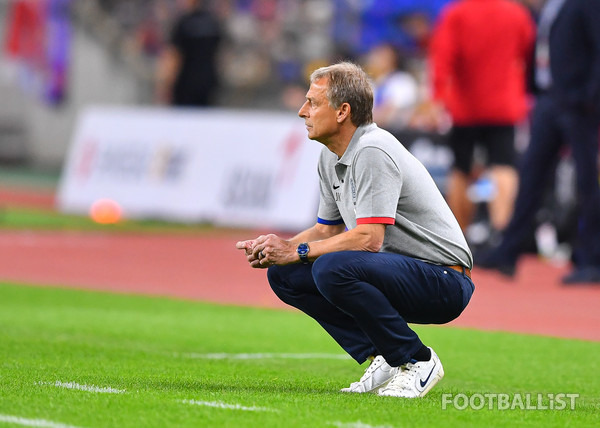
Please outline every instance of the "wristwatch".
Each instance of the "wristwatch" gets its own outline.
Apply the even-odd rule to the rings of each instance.
[[[297,252],[300,259],[303,264],[307,264],[309,263],[308,254],[310,250],[308,243],[300,243],[297,247]]]

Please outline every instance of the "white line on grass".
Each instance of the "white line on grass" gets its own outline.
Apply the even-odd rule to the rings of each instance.
[[[238,359],[242,360],[261,359],[335,359],[346,360],[352,358],[346,354],[310,353],[240,353],[236,354],[232,353],[207,353],[203,354],[199,353],[188,353],[180,355],[186,358],[199,359]]]
[[[42,385],[49,385],[62,388],[79,390],[82,391],[100,393],[105,393],[120,394],[126,392],[125,390],[116,389],[111,387],[100,387],[93,385],[84,385],[73,382],[65,382],[58,381],[54,382],[37,382],[37,384]]]
[[[46,420],[42,419],[30,419],[17,416],[0,414],[0,422],[8,423],[18,425],[35,427],[54,428],[77,428],[77,427],[56,422]]]
[[[348,422],[350,423],[337,421],[335,422],[330,422],[330,424],[335,426],[339,428],[392,428],[388,425],[381,425],[375,426],[358,421],[354,422]]]
[[[262,407],[258,407],[254,406],[250,407],[243,406],[239,404],[229,404],[218,401],[214,402],[193,400],[182,400],[183,403],[188,404],[226,409],[233,410],[252,411],[275,412],[279,410]]]

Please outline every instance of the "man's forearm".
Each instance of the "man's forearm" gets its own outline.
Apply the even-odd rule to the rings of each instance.
[[[329,238],[343,232],[345,228],[343,225],[335,226],[335,227],[316,224],[314,226],[299,233],[290,239],[288,241],[296,245],[303,242],[308,242],[317,241]]]
[[[385,226],[381,224],[362,225],[350,231],[345,232],[345,226],[334,227],[317,224],[311,228],[303,231],[288,241],[294,245],[304,242],[308,242],[310,246],[310,251],[308,256],[311,261],[324,254],[337,251],[362,251],[377,252],[381,247],[385,232]]]

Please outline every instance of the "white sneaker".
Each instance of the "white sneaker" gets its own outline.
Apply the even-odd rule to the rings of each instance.
[[[408,398],[424,397],[444,375],[444,370],[437,354],[430,348],[431,352],[431,357],[429,361],[412,361],[400,367],[400,370],[386,386],[378,391],[378,395]]]
[[[362,393],[366,393],[371,392],[376,393],[379,389],[387,384],[398,372],[399,368],[390,366],[381,355],[377,355],[370,364],[363,375],[358,382],[353,382],[349,387],[341,389],[341,392]]]

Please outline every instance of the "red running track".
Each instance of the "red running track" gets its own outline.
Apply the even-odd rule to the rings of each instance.
[[[249,268],[242,253],[235,249],[235,241],[255,236],[233,235],[229,231],[224,237],[213,234],[187,236],[159,234],[131,234],[55,232],[3,231],[0,234],[0,280],[47,285],[55,285],[130,293],[141,293],[221,303],[269,307],[288,307],[277,299],[268,286],[265,271]],[[473,274],[476,290],[471,302],[463,314],[452,325],[479,329],[517,332],[600,341],[600,286],[560,286],[560,278],[567,270],[553,266],[534,257],[526,257],[521,262],[516,280],[510,281],[490,272],[475,270]]]

